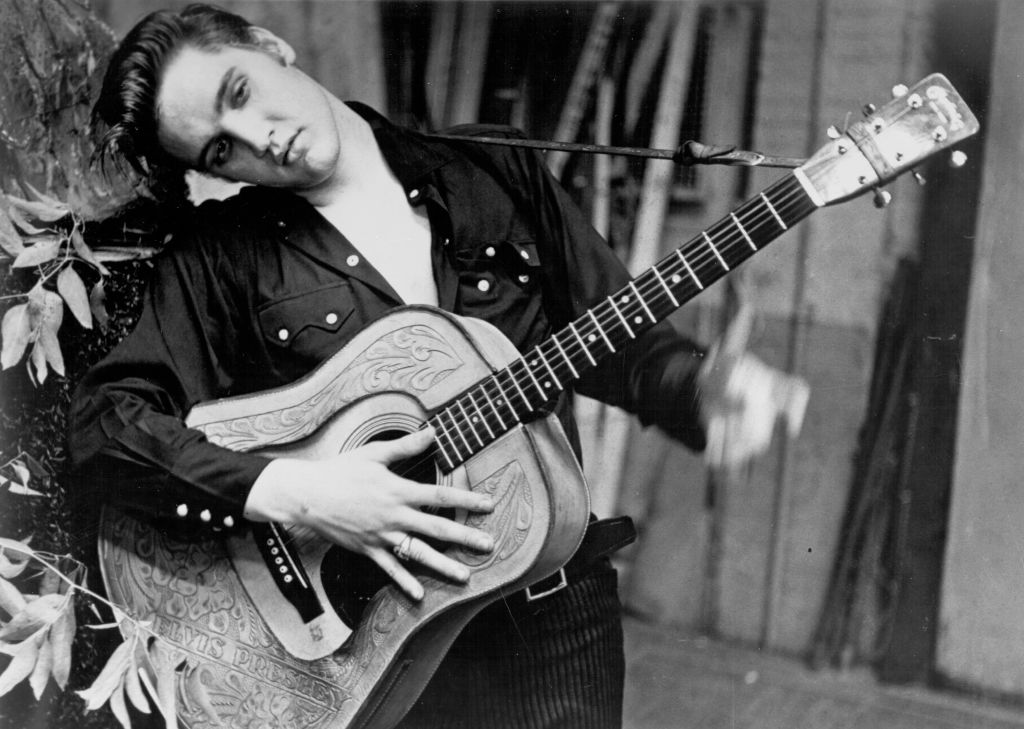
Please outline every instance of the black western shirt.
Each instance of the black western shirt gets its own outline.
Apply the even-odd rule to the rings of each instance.
[[[353,245],[305,200],[287,192],[253,187],[226,201],[204,203],[176,233],[157,261],[140,320],[132,334],[85,376],[74,397],[70,437],[71,457],[84,482],[110,501],[143,516],[171,519],[185,526],[238,527],[249,490],[268,461],[260,455],[232,452],[207,442],[200,432],[185,427],[182,420],[193,405],[212,399],[255,392],[293,382],[339,350],[363,326],[404,302]],[[507,128],[476,126],[458,129],[466,141],[441,140],[396,127],[365,106],[352,105],[371,125],[387,163],[404,187],[410,204],[426,206],[432,229],[432,264],[441,309],[493,323],[520,351],[529,350],[630,280],[622,264],[548,172],[540,155],[523,149],[474,143],[472,135],[515,135]],[[577,391],[635,413],[693,447],[702,447],[695,378],[702,351],[664,321],[581,378]],[[568,397],[555,407],[577,452],[579,446]]]

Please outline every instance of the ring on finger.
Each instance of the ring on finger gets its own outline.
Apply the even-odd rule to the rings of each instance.
[[[397,558],[403,561],[407,561],[411,556],[411,550],[413,537],[410,535],[406,535],[402,541],[397,545],[392,548]]]

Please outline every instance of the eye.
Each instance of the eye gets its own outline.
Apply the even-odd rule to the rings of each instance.
[[[236,83],[232,91],[231,100],[233,108],[237,108],[245,104],[249,95],[249,87],[247,79],[241,77]]]
[[[212,161],[212,166],[217,166],[225,164],[229,159],[232,149],[231,141],[221,136],[216,142],[213,148]]]

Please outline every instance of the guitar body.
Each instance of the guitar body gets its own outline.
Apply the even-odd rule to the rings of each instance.
[[[202,702],[187,700],[197,687],[180,684],[179,719],[188,727],[216,726],[209,714],[212,707],[222,726],[308,729],[393,726],[410,708],[463,626],[488,603],[552,574],[570,558],[581,541],[589,515],[589,499],[581,471],[556,418],[550,415],[513,428],[447,474],[436,471],[443,484],[490,493],[497,506],[491,514],[452,514],[454,518],[491,533],[497,546],[489,555],[451,547],[446,553],[471,568],[469,584],[458,585],[424,572],[425,597],[417,604],[388,583],[375,593],[355,623],[348,624],[330,607],[322,577],[331,545],[304,535],[294,535],[310,584],[325,610],[315,620],[305,621],[274,585],[271,569],[249,533],[226,540],[181,541],[111,508],[104,509],[100,532],[100,562],[109,597],[152,625],[180,661],[188,661],[190,682],[198,681]],[[186,421],[213,442],[231,449],[317,459],[420,428],[430,412],[520,355],[494,327],[427,307],[403,307],[365,328],[342,350],[307,377],[285,388],[196,406]]]

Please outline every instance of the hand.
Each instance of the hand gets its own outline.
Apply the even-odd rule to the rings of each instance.
[[[465,509],[476,512],[490,512],[495,507],[489,498],[476,492],[432,484],[421,484],[401,477],[386,468],[389,464],[423,452],[433,441],[433,430],[425,429],[391,441],[376,441],[324,460],[274,459],[255,482],[246,503],[245,516],[253,521],[277,521],[307,526],[331,542],[372,559],[414,600],[423,598],[424,588],[394,553],[398,548],[404,559],[419,563],[453,580],[464,582],[469,579],[469,568],[442,554],[415,534],[482,551],[493,549],[493,539],[485,532],[421,510],[425,507]]]
[[[809,396],[809,387],[804,379],[772,368],[745,350],[751,329],[753,316],[751,307],[743,303],[721,339],[708,354],[698,376],[701,393],[701,415],[707,434],[705,461],[713,468],[736,469],[769,449],[776,424],[780,419],[785,418],[790,438],[799,432]]]

